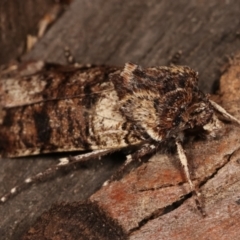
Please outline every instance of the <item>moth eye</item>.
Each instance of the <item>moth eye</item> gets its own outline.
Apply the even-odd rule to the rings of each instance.
[[[174,126],[179,125],[182,120],[182,118],[179,114],[179,116],[177,116],[173,122],[173,124]]]

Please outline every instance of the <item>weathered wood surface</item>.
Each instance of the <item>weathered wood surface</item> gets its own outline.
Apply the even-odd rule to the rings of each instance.
[[[39,21],[44,15],[53,5],[53,1],[49,0],[29,0],[20,2],[12,0],[6,1],[0,1],[0,50],[0,64],[5,64],[10,61],[21,56],[26,48],[27,35],[29,34],[36,35]]]
[[[201,88],[207,92],[211,91],[213,84],[217,81],[226,62],[226,56],[236,53],[240,46],[239,31],[240,20],[239,16],[240,4],[231,2],[207,1],[140,1],[91,1],[75,0],[69,9],[38,43],[31,53],[23,59],[40,59],[57,62],[64,62],[63,46],[68,46],[77,60],[82,63],[104,63],[114,65],[122,65],[128,61],[136,62],[144,66],[155,65],[166,65],[175,54],[181,50],[182,54],[179,64],[188,65],[199,71]],[[122,225],[124,231],[131,234],[131,239],[160,239],[160,231],[166,239],[196,239],[196,235],[188,229],[194,225],[199,230],[198,235],[202,239],[223,236],[221,231],[210,232],[215,235],[206,235],[209,231],[203,231],[211,224],[196,213],[192,199],[181,201],[181,197],[187,197],[187,184],[181,185],[183,175],[179,166],[177,157],[171,155],[155,159],[156,163],[144,164],[122,180],[104,188],[90,198],[95,201],[112,217]],[[85,167],[45,183],[33,187],[19,195],[6,204],[0,207],[0,232],[3,239],[18,239],[34,222],[42,213],[50,208],[53,203],[64,201],[70,202],[84,200],[94,193],[101,185],[119,166],[118,154],[99,162],[94,160]],[[234,234],[239,234],[239,222],[233,220],[236,216],[239,220],[239,195],[237,191],[239,188],[237,151],[230,159],[222,156],[236,152],[239,132],[235,132],[235,127],[228,124],[224,131],[228,137],[224,141],[222,138],[208,142],[197,142],[186,146],[186,152],[190,159],[192,172],[198,181],[207,181],[202,190],[206,201],[206,209],[209,215],[208,221],[214,219],[216,223],[225,223],[224,228],[234,240]],[[0,193],[4,193],[9,189],[27,177],[39,172],[55,162],[58,156],[54,155],[49,157],[38,157],[12,160],[8,159],[1,159],[0,180]],[[203,159],[202,149],[210,149],[211,155]],[[235,143],[228,144],[229,132],[235,136]],[[162,212],[162,217],[151,220],[154,216],[158,216]],[[126,208],[128,203],[131,208],[131,213]],[[226,229],[231,223],[235,224],[230,229]],[[170,186],[166,190],[161,184]],[[229,222],[225,219],[232,216]],[[115,206],[112,210],[109,205]],[[165,197],[164,202],[160,197]],[[226,172],[226,178],[222,173]],[[229,150],[226,145],[230,146]]]

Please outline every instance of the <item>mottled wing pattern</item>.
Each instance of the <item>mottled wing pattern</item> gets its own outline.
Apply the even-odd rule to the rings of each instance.
[[[0,90],[1,94],[0,105],[0,156],[6,156],[11,157],[18,156],[31,155],[48,152],[71,151],[78,150],[97,149],[106,147],[113,148],[119,147],[121,143],[122,130],[121,127],[124,121],[122,115],[115,111],[117,107],[117,96],[112,84],[109,80],[110,75],[118,70],[118,68],[102,66],[94,67],[84,67],[78,68],[71,66],[63,66],[52,64],[44,64],[40,62],[14,67],[1,71]]]
[[[25,63],[18,65],[14,65],[0,71],[0,77],[1,105],[7,108],[33,104],[39,102],[81,97],[86,94],[92,93],[91,90],[97,90],[98,85],[104,82],[108,82],[110,74],[118,70],[119,68],[103,66],[91,66],[75,67],[71,65],[64,65],[45,63],[41,61],[35,62]]]

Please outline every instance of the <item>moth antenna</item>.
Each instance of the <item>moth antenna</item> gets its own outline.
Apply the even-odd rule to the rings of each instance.
[[[102,186],[106,186],[108,185],[119,177],[120,174],[121,176],[126,168],[127,170],[127,168],[130,164],[136,160],[136,159],[133,158],[132,154],[130,154],[126,156],[126,159],[123,165],[118,169],[116,173],[113,173],[115,174],[111,176],[109,180],[108,178],[108,180],[104,182]]]
[[[100,149],[102,150],[97,150],[87,153],[79,155],[72,157],[59,158],[59,163],[49,168],[44,171],[39,173],[32,177],[27,178],[20,184],[12,188],[9,193],[7,193],[0,198],[0,204],[4,204],[5,203],[10,199],[20,193],[24,190],[28,188],[33,184],[40,182],[43,182],[52,177],[56,174],[58,170],[65,168],[69,166],[80,162],[84,162],[94,158],[98,158],[98,159],[107,154],[110,153],[114,152],[114,149]]]
[[[239,120],[227,112],[225,109],[215,102],[211,100],[209,100],[211,104],[214,108],[216,110],[220,113],[222,114],[222,115],[225,119],[230,121],[233,122],[238,123],[236,124],[240,125],[240,120]]]
[[[126,159],[123,165],[118,169],[116,173],[110,177],[110,179],[104,182],[103,185],[104,187],[115,180],[119,179],[123,174],[126,169],[134,162],[138,161],[141,162],[141,158],[145,157],[144,156],[156,153],[156,151],[158,147],[153,144],[151,144],[145,143],[140,149],[133,153],[126,156]]]
[[[201,194],[196,188],[191,179],[189,170],[188,165],[187,157],[186,156],[183,148],[182,145],[181,141],[178,138],[176,141],[177,150],[180,161],[184,170],[185,175],[189,184],[191,191],[193,194],[194,198],[197,208],[201,213],[204,217],[205,215],[205,214],[202,207],[201,200],[200,201]]]

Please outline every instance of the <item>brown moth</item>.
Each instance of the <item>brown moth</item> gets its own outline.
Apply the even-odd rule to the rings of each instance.
[[[175,140],[178,154],[188,181],[193,192],[199,194],[192,183],[188,168],[187,160],[182,145],[187,130],[202,129],[204,133],[214,134],[218,127],[218,120],[215,112],[219,112],[227,119],[240,124],[238,120],[229,114],[221,107],[209,99],[207,95],[199,91],[197,73],[187,66],[154,67],[144,68],[128,62],[123,68],[104,66],[65,66],[54,64],[47,64],[40,61],[10,68],[2,69],[0,76],[0,157],[15,157],[40,154],[44,153],[83,150],[93,150],[91,152],[74,157],[70,159],[62,158],[57,166],[50,168],[34,177],[26,179],[23,184],[14,188],[0,199],[2,203],[21,190],[24,186],[43,178],[47,175],[64,165],[79,161],[85,161],[91,158],[99,157],[123,148],[135,146],[139,149],[129,157],[127,163],[135,158],[139,158],[156,150],[161,141]]]

